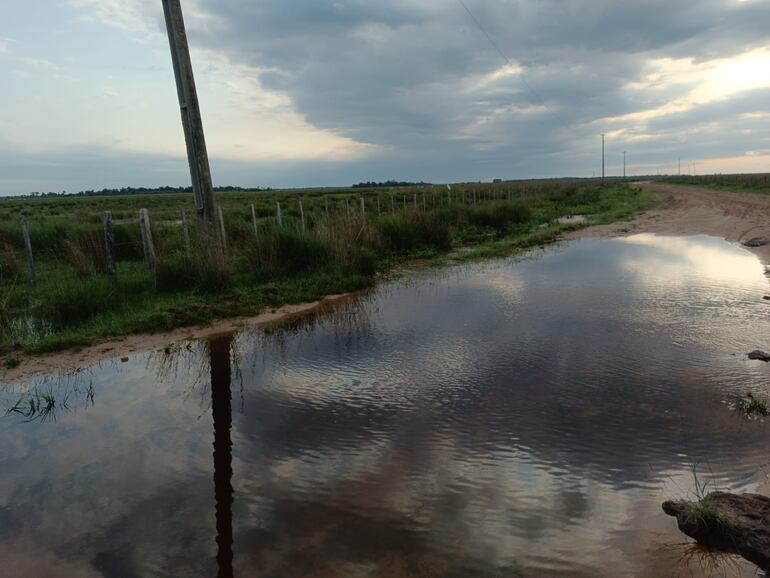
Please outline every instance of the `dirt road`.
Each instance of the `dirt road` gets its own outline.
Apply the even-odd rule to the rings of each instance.
[[[658,194],[658,203],[650,210],[628,221],[591,227],[575,232],[570,238],[621,236],[645,232],[685,235],[705,234],[724,238],[732,242],[740,242],[757,237],[770,237],[770,195],[728,192],[688,186],[646,182],[639,185]],[[770,245],[749,249],[758,255],[766,265],[770,265]]]

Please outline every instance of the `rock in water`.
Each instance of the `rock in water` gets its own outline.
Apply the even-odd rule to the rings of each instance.
[[[766,362],[770,362],[770,354],[760,350],[755,350],[748,354],[748,358],[752,360],[758,360]]]
[[[770,239],[763,237],[756,237],[743,242],[742,244],[747,247],[759,247],[764,246],[770,244]]]
[[[713,492],[697,502],[685,501],[668,501],[663,503],[664,512],[677,518],[678,527],[683,532],[705,546],[739,554],[765,571],[770,571],[770,498],[756,494],[733,494],[726,492]]]

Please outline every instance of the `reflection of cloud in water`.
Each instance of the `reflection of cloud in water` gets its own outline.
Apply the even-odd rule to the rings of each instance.
[[[640,327],[645,323],[664,328],[676,344],[689,343],[706,344],[742,354],[760,345],[753,336],[765,322],[756,305],[762,293],[767,290],[767,281],[763,276],[763,267],[758,258],[747,251],[716,238],[701,236],[681,238],[642,234],[616,240],[624,245],[648,250],[629,252],[622,261],[622,270],[633,275],[632,289],[636,296],[636,302],[624,313],[630,322]]]
[[[485,288],[492,288],[497,294],[510,300],[520,300],[525,284],[525,281],[518,272],[509,268],[501,268],[497,270],[488,271],[484,274],[475,276],[471,282]]]
[[[684,279],[698,278],[702,282],[706,280],[723,282],[742,285],[746,284],[753,285],[761,281],[762,265],[756,256],[741,248],[730,245],[718,239],[703,236],[689,237],[680,237],[660,236],[653,234],[640,234],[618,238],[617,242],[654,249],[653,252],[639,253],[627,259],[623,265],[624,269],[639,275],[638,282],[643,283],[667,278],[674,282],[685,283]]]
[[[474,265],[443,272],[420,272],[407,283],[386,284],[370,298],[284,327],[238,335],[232,356],[233,524],[236,575],[301,577],[343,575],[396,578],[410,576],[615,576],[618,570],[640,577],[690,575],[662,545],[681,540],[673,522],[660,512],[660,500],[683,496],[692,486],[690,467],[695,461],[704,476],[732,489],[754,489],[765,458],[768,430],[763,424],[743,422],[719,403],[725,395],[766,386],[764,370],[723,354],[719,338],[740,330],[755,340],[766,333],[766,323],[744,297],[765,281],[760,274],[733,283],[717,278],[736,306],[713,322],[690,291],[711,299],[713,280],[694,262],[642,242],[586,241],[547,251],[541,260]],[[0,423],[0,555],[12,549],[18,564],[25,563],[34,543],[45,543],[52,553],[47,568],[66,558],[60,569],[88,575],[89,569],[151,575],[214,574],[215,538],[209,379],[210,348],[193,344],[135,359],[122,367],[94,369],[95,403],[88,411],[69,414],[53,424]],[[663,311],[669,323],[695,335],[695,341],[676,347],[644,316]],[[644,263],[646,254],[673,264],[623,276],[624,262]],[[665,285],[669,268],[687,269],[689,287]],[[709,322],[715,341],[701,339]]]

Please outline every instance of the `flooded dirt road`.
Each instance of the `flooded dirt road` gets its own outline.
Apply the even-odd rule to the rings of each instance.
[[[570,238],[607,237],[643,233],[653,233],[669,235],[693,235],[702,234],[720,237],[732,242],[740,242],[759,237],[770,238],[770,195],[722,191],[700,187],[651,182],[645,182],[638,185],[656,193],[658,202],[653,208],[629,221],[591,227],[573,233]],[[770,265],[770,245],[748,249],[760,257],[765,264]]]
[[[373,293],[287,327],[182,343],[169,351],[104,362],[69,376],[0,387],[0,438],[0,556],[5,574],[19,578],[46,576],[439,577],[752,576],[752,565],[730,558],[709,558],[691,547],[659,506],[664,499],[691,497],[696,483],[734,491],[753,491],[767,482],[770,424],[742,417],[730,408],[742,394],[769,397],[770,364],[747,360],[747,351],[770,348],[764,268],[755,254],[713,237],[663,237],[647,234],[614,239],[576,239],[525,257],[422,272],[379,286]]]

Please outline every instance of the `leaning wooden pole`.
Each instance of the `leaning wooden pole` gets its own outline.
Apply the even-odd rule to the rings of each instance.
[[[221,250],[221,233],[218,226],[218,217],[202,121],[186,32],[180,0],[162,0],[167,28],[186,144],[196,210],[203,226],[202,230],[209,242],[202,245],[211,247],[210,241],[214,241],[214,245]]]

